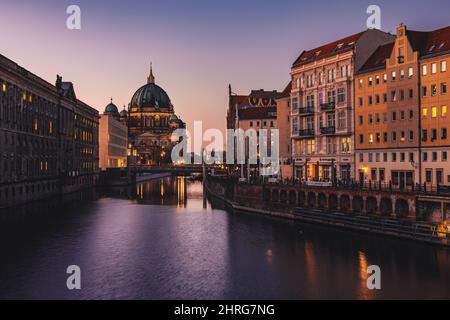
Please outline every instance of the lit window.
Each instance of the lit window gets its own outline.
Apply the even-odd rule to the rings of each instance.
[[[23,100],[26,100],[27,98],[27,97],[26,93],[23,93]]]
[[[432,107],[432,116],[431,114],[432,118],[436,118],[437,116],[437,107]]]
[[[442,117],[446,117],[447,111],[447,106],[442,106],[441,109],[441,115]]]
[[[442,61],[441,64],[441,72],[446,72],[447,70],[446,66],[447,67],[446,61]]]
[[[408,76],[411,77],[413,76],[414,72],[412,67],[410,67],[408,71]]]
[[[425,76],[427,75],[427,65],[424,65],[423,68],[422,74]]]
[[[422,115],[423,117],[427,117],[428,113],[428,109],[427,108],[423,108],[422,111]]]
[[[396,73],[394,70],[391,75],[392,80],[395,81],[396,79]]]
[[[2,91],[5,92],[6,92],[6,84],[3,84],[2,87]]]
[[[369,134],[369,143],[373,143],[374,139],[374,138],[373,134]]]
[[[436,63],[432,63],[431,66],[431,72],[432,74],[436,74],[437,72],[437,67]]]

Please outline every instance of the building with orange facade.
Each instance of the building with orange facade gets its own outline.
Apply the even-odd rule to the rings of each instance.
[[[291,124],[292,152],[295,163],[295,178],[310,183],[318,182],[347,181],[354,179],[354,86],[353,77],[355,72],[363,65],[379,46],[392,41],[392,35],[376,30],[368,30],[301,53],[294,63],[291,72],[292,79],[290,120]]]
[[[444,142],[446,138],[446,110],[448,102],[446,94],[446,66],[445,51],[449,51],[445,45],[448,28],[431,32],[419,32],[407,30],[406,26],[402,25],[397,28],[395,40],[391,43],[380,46],[359,70],[355,76],[355,105],[356,175],[359,182],[390,185],[395,188],[410,189],[425,182],[429,187],[438,184],[444,184],[447,150]]]

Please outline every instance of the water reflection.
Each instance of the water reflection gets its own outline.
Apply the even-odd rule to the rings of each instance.
[[[203,189],[201,184],[185,178],[164,178],[131,188],[112,188],[90,193],[71,195],[70,199],[56,199],[1,213],[0,234],[0,298],[119,299],[381,299],[450,298],[450,259],[449,250],[377,236],[367,235],[238,212],[226,212],[218,202],[203,208]],[[70,292],[65,287],[67,265],[76,264],[82,268],[82,291]],[[367,266],[380,265],[382,273],[382,291],[369,291],[366,286]]]

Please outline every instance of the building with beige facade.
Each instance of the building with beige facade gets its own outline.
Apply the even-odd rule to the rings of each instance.
[[[447,110],[448,100],[446,90],[448,75],[446,68],[449,50],[448,41],[449,28],[428,32],[420,32],[407,30],[406,26],[402,25],[397,28],[395,41],[379,47],[359,71],[355,77],[356,173],[358,180],[365,183],[385,184],[395,188],[407,190],[425,184],[429,187],[447,184],[450,178],[447,161],[448,146],[445,142],[447,138]]]
[[[293,65],[291,72],[292,79],[290,119],[291,123],[292,152],[295,166],[295,178],[310,183],[318,182],[347,181],[354,179],[354,78],[354,74],[367,60],[379,46],[392,41],[392,35],[376,30],[368,30],[307,51],[303,51]]]
[[[99,127],[99,165],[101,170],[104,170],[114,168],[125,168],[127,164],[128,136],[128,129],[125,123],[121,122],[121,114],[119,114],[117,106],[115,106],[111,99],[111,103],[106,107],[103,115],[101,115]]]

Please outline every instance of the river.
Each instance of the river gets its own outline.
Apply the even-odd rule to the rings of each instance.
[[[141,184],[134,188],[114,188],[77,194],[65,199],[51,200],[0,212],[0,299],[419,299],[450,299],[450,250],[443,248],[373,235],[367,235],[256,215],[229,212],[213,207],[208,200],[204,209],[202,184],[178,176]],[[74,264],[81,268],[81,290],[68,291],[66,268]],[[370,264],[381,267],[381,290],[367,290],[367,268]]]

